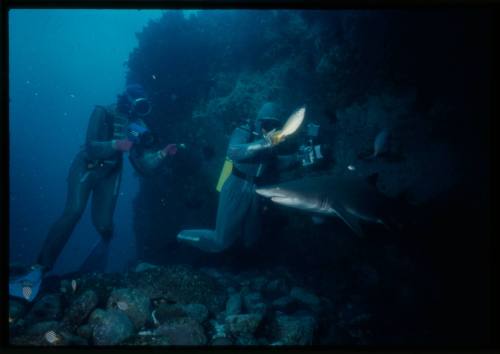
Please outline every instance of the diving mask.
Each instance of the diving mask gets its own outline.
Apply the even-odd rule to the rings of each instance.
[[[149,101],[145,98],[135,98],[135,99],[129,96],[128,95],[129,100],[131,103],[131,111],[138,115],[139,116],[147,116],[151,111],[151,105]]]

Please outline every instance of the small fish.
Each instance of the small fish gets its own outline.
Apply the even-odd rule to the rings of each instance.
[[[153,310],[151,314],[153,321],[153,322],[155,325],[159,325],[160,323],[156,317],[155,315],[156,311],[157,310]]]
[[[14,319],[13,318],[9,316],[9,323],[15,322],[14,321]]]
[[[49,330],[51,331],[46,332],[44,336],[45,339],[51,344],[57,343],[60,339],[60,338],[53,330]]]
[[[367,158],[374,158],[386,152],[389,138],[389,131],[388,129],[384,129],[378,133],[374,141],[373,150],[374,150],[372,155]]]
[[[152,331],[148,330],[144,331],[142,331],[138,332],[138,335],[141,336],[151,336],[155,334]]]
[[[69,95],[71,98],[75,98],[76,97],[75,94],[71,94]]]
[[[74,278],[71,282],[71,287],[74,293],[76,291],[77,285],[76,279],[75,281]]]
[[[301,125],[304,119],[306,110],[305,107],[301,107],[301,108],[294,112],[288,119],[279,133],[282,136],[288,136],[294,133]]]
[[[30,286],[23,286],[22,291],[23,296],[26,300],[30,300],[32,293],[32,287]]]
[[[155,74],[152,74],[152,77],[155,81],[156,79],[156,78]]]
[[[355,166],[351,165],[348,165],[347,168],[348,170],[352,171],[356,170]]]
[[[126,302],[122,301],[118,301],[116,304],[118,308],[119,309],[123,311],[126,311],[128,308],[128,304]]]

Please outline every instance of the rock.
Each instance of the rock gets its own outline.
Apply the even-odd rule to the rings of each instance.
[[[205,273],[195,270],[190,266],[174,265],[176,266],[160,267],[153,269],[148,269],[139,273],[131,272],[127,274],[127,282],[129,288],[136,288],[142,290],[149,299],[157,299],[162,298],[172,303],[186,304],[197,303],[205,305],[211,313],[217,313],[224,309],[227,297],[225,289],[216,280]]]
[[[33,325],[28,328],[25,332],[28,335],[42,335],[50,331],[57,331],[61,326],[59,322],[57,321],[43,321],[45,322],[40,322]]]
[[[207,343],[207,339],[204,333],[203,327],[193,319],[185,317],[174,321],[170,321],[160,326],[154,331],[154,335],[161,336],[165,336],[171,345],[204,345]]]
[[[97,294],[92,290],[87,290],[79,296],[74,300],[66,311],[63,321],[67,324],[77,326],[83,323],[94,308],[97,306],[98,300]]]
[[[287,295],[289,292],[289,288],[285,279],[279,278],[271,281],[267,283],[265,287],[263,288],[263,292],[267,297],[274,298],[281,297]]]
[[[243,301],[245,309],[247,313],[258,313],[262,314],[266,312],[267,306],[263,303],[263,299],[261,294],[257,292],[252,292],[243,296]]]
[[[178,318],[188,317],[188,315],[181,304],[172,304],[162,303],[154,312],[156,318],[160,324],[163,324],[170,321],[180,319]]]
[[[92,337],[93,330],[93,326],[92,326],[88,324],[85,324],[79,327],[78,328],[76,332],[78,336],[79,336],[86,339],[91,339]]]
[[[226,314],[227,316],[240,314],[242,310],[242,299],[240,294],[238,293],[234,293],[236,294],[231,295],[228,300],[226,304]]]
[[[98,308],[97,308],[90,314],[88,324],[92,326],[96,325],[98,322],[103,320],[106,314],[106,311],[102,309]]]
[[[40,300],[35,303],[29,312],[26,317],[26,322],[29,323],[57,320],[61,318],[62,314],[61,297],[57,294],[50,294],[43,296]]]
[[[111,293],[107,303],[107,309],[116,309],[125,313],[131,320],[137,330],[141,329],[149,318],[151,311],[150,299],[140,290],[127,288],[122,289],[116,289]]]
[[[319,298],[317,296],[310,292],[302,288],[298,287],[293,287],[290,293],[290,296],[295,299],[309,308],[314,312],[319,312],[321,308],[321,302]]]
[[[208,310],[206,306],[202,304],[188,304],[182,306],[184,310],[188,317],[189,317],[201,324],[207,320],[209,316],[209,314]]]
[[[229,338],[227,337],[217,337],[213,339],[212,340],[210,344],[216,346],[226,346],[233,345],[233,341]]]
[[[149,335],[138,335],[136,336],[131,338],[121,343],[121,345],[142,346],[166,346],[171,345],[167,337],[163,336]]]
[[[252,336],[241,336],[237,337],[234,344],[237,345],[246,346],[253,345],[257,345],[259,344],[256,339]]]
[[[88,343],[85,339],[75,336],[70,333],[66,331],[59,330],[54,332],[54,334],[50,337],[53,338],[49,341],[46,333],[40,334],[36,334],[30,335],[26,334],[19,336],[14,337],[10,339],[10,344],[16,346],[16,345],[29,346],[81,346],[88,345]]]
[[[114,345],[119,344],[132,336],[134,332],[134,326],[132,322],[124,312],[113,309],[100,312],[94,312],[92,317],[93,331],[92,337],[94,345]]]
[[[68,302],[72,302],[88,290],[92,290],[97,295],[98,301],[97,307],[105,307],[108,299],[111,293],[114,289],[126,287],[126,280],[122,273],[88,273],[79,278],[73,279],[76,283],[76,291],[73,291],[70,280],[65,280],[61,281],[61,290],[65,289],[64,296]]]
[[[283,296],[273,301],[271,307],[275,310],[280,311],[284,313],[289,314],[293,313],[297,308],[297,300],[293,298],[290,296]]]
[[[9,326],[11,323],[15,323],[18,319],[22,317],[26,311],[26,309],[25,305],[21,302],[17,300],[13,299],[9,299]]]
[[[261,276],[254,278],[251,282],[251,286],[250,284],[251,289],[257,292],[261,292],[264,287],[268,282],[268,280],[267,278],[263,276]]]
[[[226,317],[226,323],[230,332],[235,336],[246,335],[253,335],[259,326],[262,320],[263,316],[260,314],[242,314],[238,315],[232,315]]]
[[[144,271],[151,269],[155,269],[159,267],[155,265],[149,263],[143,262],[144,263],[139,263],[134,270],[134,271],[138,273]]]
[[[283,315],[281,316],[277,316],[273,322],[271,332],[275,343],[278,342],[283,345],[311,345],[313,341],[313,337],[316,326],[317,326],[316,321],[312,316],[291,316]]]

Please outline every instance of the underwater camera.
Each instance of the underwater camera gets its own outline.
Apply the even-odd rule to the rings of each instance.
[[[301,162],[304,167],[312,165],[317,161],[323,159],[322,148],[320,144],[315,144],[315,141],[319,134],[319,130],[320,126],[310,122],[307,126],[306,139],[306,143],[299,147],[299,157]]]
[[[139,124],[135,123],[131,123],[127,128],[127,138],[135,144],[145,147],[150,147],[154,142],[154,137],[151,131],[145,127]]]

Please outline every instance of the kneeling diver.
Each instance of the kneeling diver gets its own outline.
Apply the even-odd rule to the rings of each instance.
[[[100,239],[80,269],[81,273],[93,270],[103,271],[106,266],[109,246],[113,233],[113,217],[121,179],[123,153],[128,152],[131,163],[140,174],[152,174],[168,156],[175,155],[178,147],[174,144],[169,144],[161,149],[155,149],[156,143],[155,139],[141,118],[147,116],[151,110],[151,105],[142,86],[137,84],[127,85],[126,91],[118,97],[117,103],[106,107],[96,106],[90,118],[87,131],[86,142],[73,161],[67,179],[68,184],[66,204],[62,216],[51,226],[35,266],[23,272],[18,269],[11,273],[9,284],[10,295],[32,301],[37,295],[43,275],[51,270],[81,217],[92,193],[92,223],[100,235]]]
[[[215,230],[201,229],[181,231],[177,236],[178,240],[208,252],[220,252],[231,246],[241,234],[246,247],[252,246],[260,232],[259,197],[255,192],[256,186],[274,171],[279,171],[300,166],[301,158],[299,154],[284,155],[278,156],[274,148],[284,140],[286,136],[282,131],[275,131],[283,124],[276,116],[276,107],[274,103],[266,102],[260,109],[254,121],[236,128],[232,133],[227,151],[227,158],[226,162],[232,169],[228,178],[224,182],[220,191]],[[302,114],[301,119],[293,121],[300,124],[305,110],[301,109],[297,114]],[[297,129],[298,125],[290,128]]]

